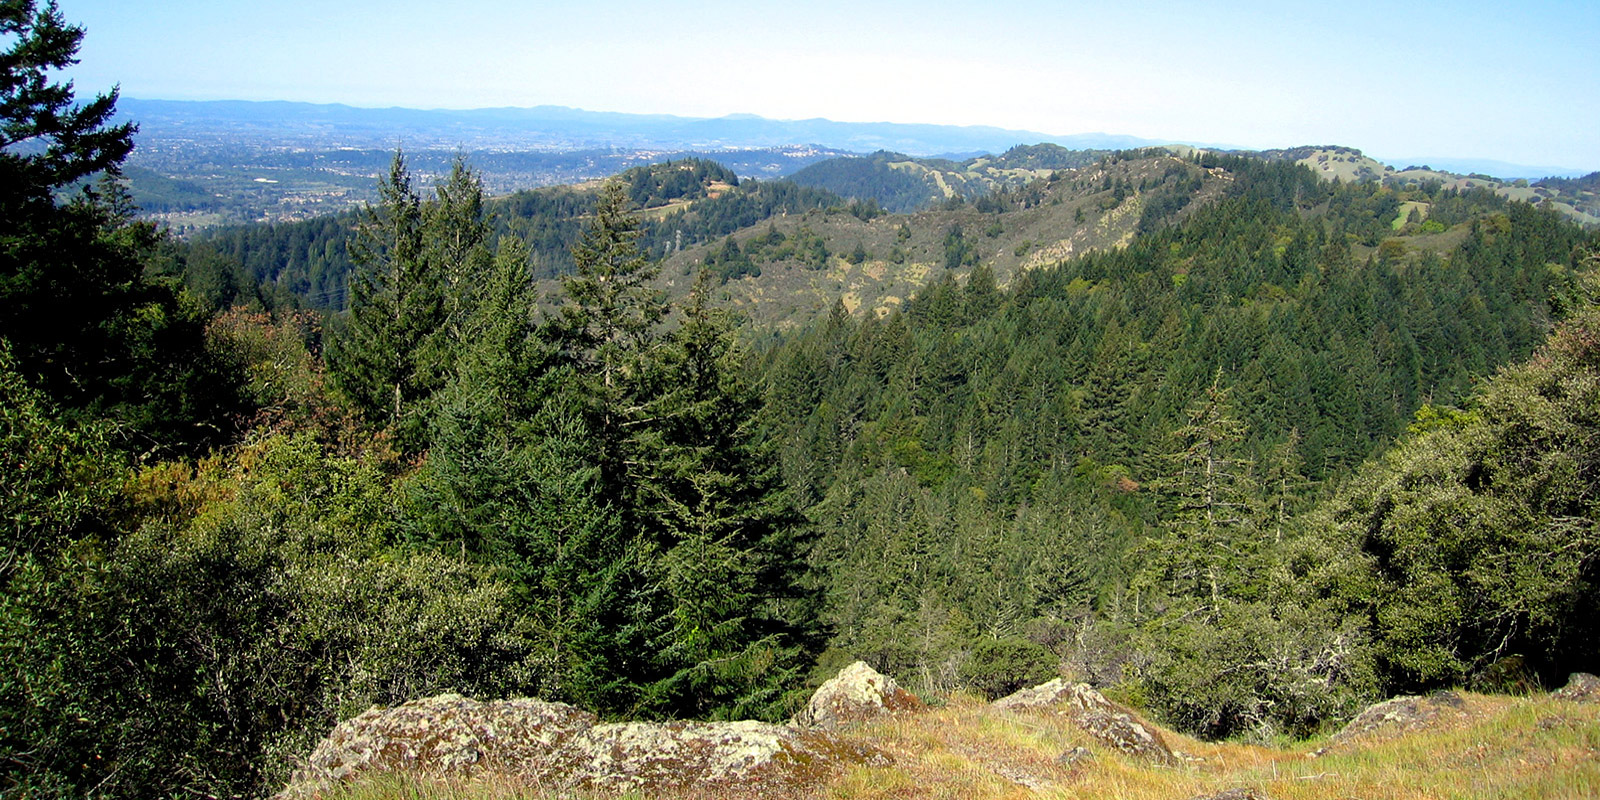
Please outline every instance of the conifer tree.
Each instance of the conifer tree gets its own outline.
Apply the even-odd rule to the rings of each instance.
[[[742,378],[743,367],[728,312],[710,306],[708,272],[702,271],[685,308],[682,324],[667,337],[656,365],[650,413],[654,433],[649,476],[639,492],[640,511],[665,548],[658,570],[665,595],[660,665],[666,677],[650,689],[680,714],[772,717],[781,711],[782,690],[795,682],[814,623],[814,600],[805,589],[803,521],[788,501],[771,451],[759,443],[756,427],[760,396]]]
[[[431,341],[443,319],[443,296],[440,276],[426,257],[422,201],[413,188],[403,153],[396,151],[388,174],[379,184],[380,205],[367,208],[350,247],[358,270],[351,278],[350,316],[344,334],[335,339],[329,365],[339,386],[378,424],[397,433],[404,448],[420,449],[423,420],[421,401],[438,388],[441,377],[435,364],[429,363]]]
[[[440,356],[448,360],[450,352],[458,352],[467,342],[466,325],[478,301],[478,294],[490,273],[492,256],[489,246],[491,227],[484,215],[482,179],[466,164],[464,157],[458,155],[453,162],[450,175],[436,187],[435,199],[423,207],[423,257],[438,271],[443,299],[443,333],[437,345],[447,351]],[[522,258],[526,260],[526,244],[521,244]]]
[[[54,211],[53,191],[100,171],[115,168],[132,151],[135,124],[110,125],[117,97],[116,88],[82,105],[75,105],[72,83],[50,83],[49,72],[77,64],[76,55],[84,35],[83,28],[66,24],[52,1],[41,10],[35,0],[6,0],[0,3],[0,37],[10,45],[0,56],[0,186],[0,220],[15,224],[26,211]]]
[[[639,435],[640,382],[656,338],[656,326],[668,308],[650,283],[659,271],[637,246],[641,228],[638,218],[628,212],[628,197],[621,183],[607,183],[601,191],[592,222],[572,252],[577,274],[563,278],[563,289],[567,302],[562,309],[561,334],[573,362],[578,366],[586,403],[594,421],[598,461],[604,481],[613,491],[621,491],[631,464],[625,453],[630,438]]]
[[[336,339],[330,361],[339,384],[378,424],[395,432],[403,449],[422,449],[427,401],[449,381],[457,355],[466,349],[470,321],[492,268],[490,229],[484,215],[481,180],[459,157],[448,177],[437,186],[434,197],[426,201],[415,191],[402,153],[397,151],[387,177],[379,183],[380,205],[367,208],[350,248],[358,270],[352,277],[350,317],[344,335]]]
[[[184,303],[177,287],[147,278],[145,266],[164,237],[153,225],[132,220],[132,205],[116,181],[102,178],[69,198],[66,189],[99,173],[112,176],[133,147],[134,124],[110,125],[117,94],[115,89],[78,106],[71,82],[51,82],[52,72],[75,64],[84,29],[66,24],[52,2],[41,8],[32,0],[0,1],[0,262],[0,337],[11,341],[18,368],[68,414],[119,420],[130,445],[142,451],[197,447],[227,431],[229,417],[237,412],[232,384],[203,349],[204,319],[194,306]]]
[[[1236,419],[1228,388],[1222,387],[1220,370],[1200,398],[1187,409],[1184,422],[1172,433],[1177,449],[1168,455],[1173,470],[1164,487],[1176,501],[1165,537],[1159,546],[1163,554],[1154,563],[1174,596],[1205,600],[1214,605],[1222,600],[1225,581],[1235,580],[1251,566],[1246,561],[1257,548],[1256,535],[1259,502],[1251,470],[1253,465],[1239,453],[1246,428]]]
[[[536,325],[536,300],[528,269],[528,249],[518,238],[502,238],[489,278],[464,326],[465,343],[452,368],[450,381],[436,396],[430,416],[428,459],[411,484],[411,532],[414,539],[499,566],[509,577],[534,651],[527,664],[528,690],[546,698],[566,700],[601,710],[624,709],[636,700],[620,652],[643,649],[629,637],[628,576],[637,571],[630,540],[620,526],[616,507],[606,498],[593,457],[591,435],[572,366]]]

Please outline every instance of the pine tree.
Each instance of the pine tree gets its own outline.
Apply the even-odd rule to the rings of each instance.
[[[49,73],[73,65],[84,31],[65,24],[52,2],[40,10],[32,0],[0,1],[0,170],[0,337],[11,341],[18,368],[69,415],[116,418],[132,445],[145,452],[171,447],[197,448],[229,431],[229,418],[239,412],[233,384],[204,350],[202,314],[182,299],[180,287],[147,277],[145,267],[165,238],[153,225],[134,221],[128,196],[114,180],[100,179],[68,199],[67,187],[101,172],[112,176],[133,146],[133,124],[109,125],[116,99],[115,90],[77,106],[71,82],[51,83]]]
[[[1174,601],[1199,600],[1215,608],[1228,593],[1243,591],[1258,547],[1259,498],[1252,473],[1253,464],[1240,454],[1246,428],[1234,415],[1229,389],[1222,387],[1220,369],[1199,399],[1186,410],[1184,422],[1172,434],[1177,448],[1167,456],[1173,468],[1162,486],[1175,502],[1163,537],[1150,544],[1157,551],[1144,568],[1146,585],[1167,591]]]
[[[594,421],[598,461],[604,482],[614,490],[621,490],[631,466],[626,453],[630,438],[637,436],[642,405],[639,386],[656,340],[656,328],[668,307],[650,283],[659,271],[638,248],[641,224],[629,211],[625,188],[615,181],[602,188],[592,221],[572,253],[578,273],[562,278],[567,303],[562,307],[561,334],[571,359],[578,366],[588,409]]]
[[[814,627],[814,600],[805,589],[803,520],[789,503],[772,452],[760,443],[756,426],[760,398],[745,380],[730,315],[709,305],[709,274],[702,272],[685,309],[682,323],[665,341],[654,376],[656,387],[650,406],[652,436],[649,474],[639,492],[640,514],[663,548],[659,579],[665,594],[659,666],[666,676],[650,690],[678,714],[773,717],[781,713],[782,690],[795,683]]]

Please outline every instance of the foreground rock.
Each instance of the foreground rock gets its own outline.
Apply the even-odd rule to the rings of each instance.
[[[387,709],[374,708],[336,726],[315,749],[303,767],[297,770],[281,797],[308,797],[355,776],[389,772],[412,772],[446,776],[461,775],[487,769],[513,769],[536,778],[557,770],[558,757],[573,739],[596,724],[596,716],[564,704],[524,699],[482,703],[449,693]]]
[[[1215,794],[1197,796],[1191,800],[1272,800],[1269,796],[1253,788],[1242,787],[1227,790]]]
[[[1566,686],[1552,693],[1552,698],[1587,703],[1600,703],[1600,677],[1587,673],[1572,673]]]
[[[818,688],[804,709],[795,717],[794,724],[803,727],[821,728],[830,730],[895,713],[921,710],[925,705],[912,694],[900,687],[893,679],[879,673],[863,662],[856,661]]]
[[[1013,711],[1041,711],[1067,714],[1076,725],[1098,741],[1127,755],[1165,765],[1173,764],[1177,759],[1158,732],[1129,710],[1107,699],[1099,692],[1085,684],[1072,684],[1056,679],[1039,686],[1022,690],[994,702],[993,707]]]
[[[888,765],[889,759],[880,752],[840,741],[828,733],[752,721],[731,722],[627,723],[598,725],[573,740],[571,770],[560,785],[581,789],[614,791],[675,792],[716,797],[781,797],[816,785],[846,764]]]
[[[1443,691],[1427,696],[1403,696],[1369,706],[1332,737],[1328,745],[1312,753],[1314,758],[1353,740],[1375,736],[1385,736],[1425,729],[1447,716],[1466,717],[1464,700],[1454,692]]]
[[[848,764],[887,764],[889,759],[876,751],[843,742],[824,731],[798,729],[753,721],[597,724],[593,715],[563,704],[521,700],[480,703],[452,694],[385,709],[373,709],[336,727],[316,749],[278,798],[310,798],[347,781],[391,772],[448,779],[492,775],[514,779],[550,791],[638,792],[713,797],[780,797],[803,794]]]

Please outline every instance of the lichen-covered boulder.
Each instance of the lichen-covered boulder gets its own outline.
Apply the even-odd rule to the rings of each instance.
[[[1578,702],[1591,703],[1600,702],[1600,678],[1591,673],[1571,673],[1568,683],[1562,688],[1552,693],[1553,698]]]
[[[288,798],[313,796],[338,783],[374,773],[401,772],[436,775],[463,775],[483,770],[508,769],[526,773],[531,768],[536,778],[561,771],[559,757],[574,737],[590,729],[597,721],[594,715],[565,704],[526,699],[479,702],[452,693],[387,708],[375,707],[336,726],[319,744],[279,797]]]
[[[573,740],[571,758],[581,768],[573,773],[569,786],[583,790],[665,792],[722,797],[778,797],[795,793],[814,784],[845,764],[888,764],[888,758],[877,751],[844,744],[826,732],[751,721],[728,722],[624,723],[598,725]]]
[[[1088,685],[1055,679],[1042,685],[1022,690],[992,703],[995,708],[1013,711],[1038,711],[1066,714],[1074,724],[1098,741],[1127,755],[1166,765],[1176,763],[1174,755],[1159,733],[1130,710],[1112,702]]]
[[[914,695],[900,687],[893,679],[879,673],[863,662],[857,661],[818,688],[806,706],[793,721],[796,726],[832,729],[895,713],[921,710],[925,705]]]
[[[1196,796],[1191,800],[1272,800],[1269,796],[1259,790],[1248,787],[1242,787],[1225,790],[1214,794]]]
[[[1369,706],[1330,738],[1328,745],[1312,753],[1313,757],[1320,756],[1352,740],[1374,736],[1385,736],[1429,728],[1446,715],[1465,716],[1465,701],[1455,692],[1442,691],[1428,696],[1401,696]]]

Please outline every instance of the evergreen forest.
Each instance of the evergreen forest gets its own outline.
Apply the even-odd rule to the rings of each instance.
[[[839,667],[861,658],[929,699],[963,691],[993,698],[1065,674],[1195,736],[1266,741],[1324,733],[1376,699],[1449,687],[1526,692],[1600,663],[1600,237],[1552,211],[1482,191],[1326,181],[1296,163],[1211,153],[1095,152],[1080,165],[1162,161],[1160,181],[1080,187],[1105,208],[1137,210],[1137,236],[998,278],[978,232],[928,214],[893,214],[915,187],[892,183],[851,192],[740,178],[709,161],[668,162],[626,171],[598,188],[569,187],[490,198],[465,158],[435,185],[418,185],[399,151],[366,210],[302,223],[233,229],[187,241],[138,218],[118,174],[134,128],[110,123],[116,92],[81,100],[48,75],[73,60],[84,32],[32,0],[5,0],[0,150],[0,797],[270,796],[332,725],[370,708],[443,693],[567,701],[611,719],[786,719]],[[775,221],[821,210],[945,243],[916,295],[886,314],[837,302],[795,328],[757,328],[721,299],[727,283],[761,281],[764,268],[913,267],[818,232],[780,234]],[[970,200],[995,221],[1039,204],[1081,164],[1052,151],[1019,148],[1010,158],[1059,173]],[[661,263],[698,246],[705,255],[691,279],[667,286]]]

